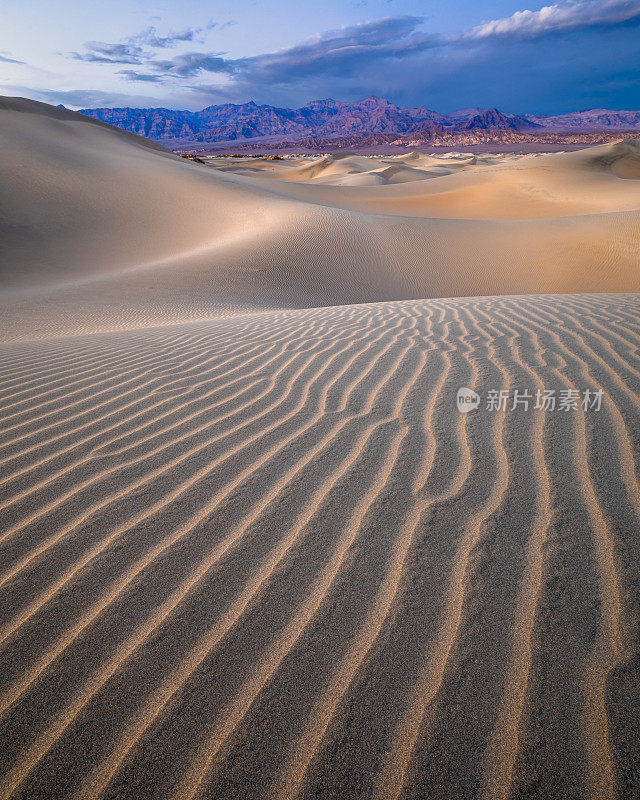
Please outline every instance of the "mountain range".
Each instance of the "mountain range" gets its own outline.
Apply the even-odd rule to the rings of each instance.
[[[330,99],[314,101],[296,110],[254,103],[213,105],[195,112],[162,108],[105,108],[83,109],[79,112],[136,134],[167,144],[235,142],[257,139],[295,141],[311,137],[329,139],[341,136],[366,136],[390,134],[404,134],[420,131],[461,131],[504,130],[522,132],[628,130],[640,129],[640,111],[614,111],[602,109],[572,112],[560,115],[521,115],[506,113],[496,109],[471,108],[444,114],[421,106],[414,108],[398,106],[383,98],[371,97],[356,103],[341,102]]]

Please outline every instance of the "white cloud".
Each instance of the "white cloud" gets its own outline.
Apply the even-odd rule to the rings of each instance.
[[[537,11],[525,10],[516,12],[511,16],[486,22],[469,30],[463,37],[479,40],[494,37],[523,38],[533,38],[557,32],[576,30],[596,26],[608,27],[622,24],[640,17],[640,0],[569,0],[542,7]]]

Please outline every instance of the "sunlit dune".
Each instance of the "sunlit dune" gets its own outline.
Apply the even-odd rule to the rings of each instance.
[[[247,159],[231,164],[215,158],[206,159],[212,167],[221,161],[223,171],[249,176],[336,186],[369,186],[384,184],[386,188],[373,191],[350,191],[346,193],[308,189],[296,197],[381,214],[399,214],[413,217],[491,220],[526,220],[599,214],[638,209],[640,191],[635,181],[640,178],[640,143],[634,140],[627,140],[609,145],[602,145],[578,152],[547,155],[466,156],[459,154],[436,157],[415,153],[399,157],[367,157],[342,154],[284,162]]]
[[[416,153],[384,159],[350,155],[284,160],[251,159],[190,162],[144,140],[79,115],[25,100],[4,100],[0,115],[3,197],[1,327],[6,337],[18,338],[164,324],[256,309],[293,308],[431,297],[521,293],[626,291],[639,289],[637,232],[640,225],[640,181],[635,178],[640,160],[637,143],[622,142],[567,154],[495,157],[458,154],[437,157]]]

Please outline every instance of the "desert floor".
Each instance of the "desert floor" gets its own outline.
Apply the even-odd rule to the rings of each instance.
[[[629,142],[552,156],[329,157],[304,160],[192,163],[138,138],[39,103],[0,101],[1,182],[10,201],[0,204],[2,261],[0,389],[0,797],[15,800],[530,800],[623,800],[640,797],[640,279],[640,154]],[[535,394],[576,395],[576,407],[534,410]],[[480,394],[480,407],[465,415],[455,407],[460,386]],[[487,409],[491,391],[508,392],[507,408]],[[601,408],[582,408],[583,391],[602,392]],[[515,390],[530,392],[529,409],[511,403]]]

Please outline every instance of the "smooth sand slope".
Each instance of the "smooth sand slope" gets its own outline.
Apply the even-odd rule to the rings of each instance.
[[[226,159],[209,158],[204,161],[227,173],[314,184],[313,190],[306,189],[299,196],[339,204],[343,207],[388,214],[420,217],[498,220],[544,219],[638,210],[640,169],[640,144],[632,139],[570,153],[491,156],[448,155],[437,157],[414,153],[398,157],[368,157],[340,154],[314,159],[260,160],[242,160],[229,164]],[[315,184],[350,187],[345,193],[316,188]]]
[[[256,314],[169,327],[6,345],[0,359],[2,492],[0,554],[0,797],[135,800],[374,798],[600,800],[636,797],[640,750],[638,638],[640,567],[638,456],[640,449],[640,297],[603,295],[410,301]],[[492,389],[604,389],[601,411],[457,412],[454,398],[461,385],[485,394]]]
[[[0,105],[0,281],[1,334],[8,339],[163,324],[252,309],[293,308],[429,297],[541,292],[631,291],[640,289],[640,147],[623,142],[574,153],[539,157],[432,157],[415,154],[383,160],[354,156],[322,158],[298,162],[256,161],[216,169],[180,158],[147,141],[67,111],[30,101],[5,99]]]
[[[0,102],[0,326],[0,800],[622,800],[639,797],[640,753],[640,341],[638,153],[628,144],[538,158],[403,157],[190,163],[150,143],[65,111],[26,101]],[[601,411],[486,410],[489,390],[604,391]],[[455,410],[460,386],[479,391],[483,405],[468,415]]]

